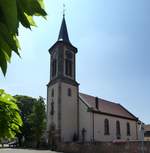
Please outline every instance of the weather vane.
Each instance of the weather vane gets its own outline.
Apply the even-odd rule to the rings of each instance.
[[[65,16],[66,8],[66,6],[63,2],[63,16]]]

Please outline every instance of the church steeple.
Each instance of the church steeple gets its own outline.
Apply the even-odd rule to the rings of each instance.
[[[72,45],[69,40],[65,17],[64,13],[63,12],[63,17],[59,34],[58,39],[53,46],[49,49],[50,57],[50,81],[47,86],[48,98],[47,107],[48,113],[47,113],[49,137],[49,142],[53,144],[58,141],[61,142],[70,142],[75,134],[79,134],[78,121],[77,117],[78,99],[78,88],[79,84],[76,80],[76,69],[75,71],[76,65],[76,58],[77,48]]]
[[[68,43],[70,43],[68,33],[65,19],[65,15],[63,15],[63,18],[60,30],[58,38],[58,41],[62,41]]]
[[[49,49],[49,51],[51,55],[51,62],[50,67],[51,65],[50,78],[50,82],[53,82],[59,79],[60,80],[66,81],[66,80],[72,83],[73,84],[77,85],[76,79],[75,75],[76,76],[75,66],[76,64],[75,60],[75,56],[77,52],[77,48],[73,46],[69,40],[67,28],[65,18],[65,14],[63,14],[63,17],[60,30],[59,33],[58,39],[54,45]]]

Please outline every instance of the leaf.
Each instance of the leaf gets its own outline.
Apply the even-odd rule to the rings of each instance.
[[[5,55],[6,59],[6,61],[10,62],[11,57],[11,53],[12,53],[11,49],[8,45],[3,39],[1,36],[0,34],[0,44],[1,52],[2,50]]]
[[[44,3],[44,1],[42,0],[38,0],[39,3],[42,9],[43,8],[44,9],[45,8]]]
[[[5,77],[6,74],[7,66],[7,61],[5,57],[5,55],[1,49],[0,52],[0,66],[3,73]]]
[[[5,93],[5,91],[1,89],[0,90],[0,139],[3,138],[14,138],[16,134],[16,133],[20,132],[20,128],[22,125],[22,121],[21,117],[19,113],[19,109],[15,102],[16,102],[16,99],[14,98],[9,94]]]
[[[19,23],[17,17],[17,11],[16,0],[1,0],[0,5],[1,12],[3,15],[5,20],[5,24],[10,32],[14,33],[12,34],[16,33]]]
[[[14,35],[13,38],[17,47],[17,48],[21,49],[19,42],[18,38],[17,40],[17,35]],[[19,54],[19,56],[20,56],[20,55]]]
[[[27,19],[31,26],[36,26],[36,23],[34,21],[32,16],[28,15],[25,13],[25,15]]]
[[[11,50],[15,51],[19,56],[18,48],[15,40],[14,39],[14,35],[11,34],[3,23],[0,23],[0,35],[3,37],[1,37],[3,40],[4,41],[8,44],[11,49]]]
[[[18,16],[18,19],[24,27],[31,29],[30,26],[30,24],[25,14],[24,15],[23,3],[22,5],[20,0],[17,0]]]
[[[34,15],[46,16],[47,14],[43,8],[41,7],[42,3],[42,0],[39,4],[39,1],[35,0],[29,0],[23,1],[25,0],[19,0],[23,10],[25,11],[23,12],[25,12],[29,15],[33,16]]]
[[[0,0],[0,49],[1,53],[0,62],[0,66],[4,75],[5,73],[6,75],[7,63],[10,62],[11,58],[12,51],[13,51],[19,56],[20,56],[19,51],[20,47],[18,39],[17,39],[19,24],[20,23],[25,27],[31,29],[31,26],[36,26],[36,24],[33,19],[34,16],[41,16],[45,18],[45,17],[47,14],[44,9],[44,5],[43,0]]]

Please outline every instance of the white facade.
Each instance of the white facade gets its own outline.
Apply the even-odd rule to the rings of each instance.
[[[124,141],[129,140],[138,140],[137,122],[137,118],[120,105],[118,104],[99,99],[95,97],[89,96],[84,94],[80,94],[85,97],[84,101],[80,96],[78,84],[76,81],[75,70],[76,64],[75,57],[78,50],[70,43],[64,16],[63,19],[60,31],[58,40],[49,50],[51,58],[50,71],[50,81],[47,88],[47,126],[48,138],[50,143],[54,143],[56,141],[62,142],[83,141],[89,142],[100,141],[115,141],[117,138]],[[105,122],[107,119],[107,127]],[[119,138],[118,136],[118,132],[119,130]]]
[[[80,118],[80,124],[79,122],[80,128],[80,140],[82,140],[82,131],[83,127],[86,131],[85,134],[85,140],[86,142],[99,141],[104,141],[108,142],[117,140],[116,133],[116,121],[119,121],[120,123],[120,129],[121,135],[120,140],[125,140],[123,141],[130,140],[138,140],[137,122],[133,120],[125,119],[117,117],[106,115],[90,112],[88,112],[88,105],[84,103],[80,100],[80,106],[79,110]],[[105,119],[108,119],[109,123],[109,133],[107,136],[105,133],[105,128],[104,123]],[[131,124],[130,125],[130,135],[127,135],[127,123]]]
[[[78,91],[76,87],[65,83],[62,83],[62,93],[61,110],[61,140],[64,141],[71,141],[73,140],[73,136],[76,132],[77,135],[77,97]],[[68,88],[70,88],[72,93],[71,92],[71,96],[68,96],[68,92],[67,94]]]

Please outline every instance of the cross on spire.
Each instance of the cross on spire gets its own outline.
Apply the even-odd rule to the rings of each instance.
[[[66,7],[66,6],[63,2],[63,17],[65,17]]]
[[[63,19],[61,24],[60,33],[59,31],[58,41],[62,41],[65,42],[70,43],[67,29],[65,18],[65,10],[66,12],[65,8],[65,4],[63,4]]]

